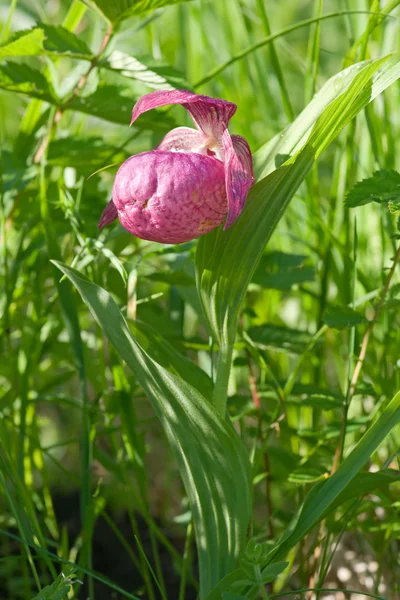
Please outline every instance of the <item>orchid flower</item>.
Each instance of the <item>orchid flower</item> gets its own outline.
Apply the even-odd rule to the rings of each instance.
[[[155,91],[142,97],[133,108],[131,124],[144,112],[169,104],[181,104],[191,116],[197,129],[178,127],[169,132],[155,150],[132,156],[123,163],[116,174],[111,200],[106,207],[99,222],[99,229],[118,218],[125,229],[141,239],[172,244],[181,243],[197,238],[218,226],[225,220],[224,230],[233,223],[243,210],[248,191],[254,182],[251,151],[246,140],[238,135],[230,135],[227,126],[236,110],[236,105],[227,101],[196,94],[185,90]]]

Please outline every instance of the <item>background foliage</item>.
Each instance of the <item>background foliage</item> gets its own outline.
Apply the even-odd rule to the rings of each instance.
[[[400,177],[399,69],[394,59],[381,58],[399,51],[399,2],[230,0],[114,0],[32,2],[0,3],[1,265],[0,464],[0,597],[9,598],[195,598],[198,592],[209,600],[291,596],[307,588],[342,588],[391,599],[400,595],[399,534],[399,323],[400,283],[398,278]],[[145,114],[128,130],[133,101],[153,89],[184,88],[233,101],[239,106],[230,130],[247,138],[254,153],[257,181],[241,218],[232,228],[180,246],[165,246],[134,239],[118,225],[99,232],[96,225],[109,196],[117,167],[127,156],[153,148],[172,127],[190,122],[180,107]],[[340,592],[320,591],[318,598],[340,598]],[[223,419],[226,397],[232,425]]]

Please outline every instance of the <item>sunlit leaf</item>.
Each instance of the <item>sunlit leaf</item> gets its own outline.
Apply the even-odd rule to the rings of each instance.
[[[262,174],[273,168],[276,154],[286,148],[296,149],[296,153],[283,165],[259,181],[250,191],[243,213],[227,231],[218,228],[199,240],[196,258],[197,280],[199,292],[210,329],[226,356],[232,352],[241,305],[248,285],[262,255],[265,246],[294,194],[310,170],[316,159],[347,123],[353,119],[374,97],[400,76],[400,64],[388,69],[377,75],[376,71],[382,66],[386,58],[355,65],[334,77],[329,86],[325,86],[312,102],[313,109],[305,109],[306,117],[302,123],[302,115],[285,131],[282,144],[278,141],[267,149],[260,149],[262,159],[259,163],[256,153],[257,171]]]
[[[92,60],[93,56],[92,52],[82,39],[70,31],[61,26],[54,26],[41,23],[30,30],[19,31],[4,44],[0,46],[0,58],[9,57],[43,55],[69,56],[74,58]]]
[[[153,10],[175,4],[191,1],[192,0],[114,0],[111,2],[108,0],[84,0],[90,7],[96,7],[103,15],[107,20],[113,23],[117,23],[133,16],[139,15],[150,10]]]
[[[363,436],[356,446],[345,459],[334,474],[321,484],[317,484],[309,493],[295,518],[282,537],[271,551],[270,560],[275,560],[285,557],[290,549],[316,524],[324,517],[337,499],[346,489],[392,429],[400,423],[400,393],[398,393],[386,407],[374,423]]]
[[[170,373],[149,356],[135,338],[113,299],[107,292],[67,266],[57,263],[58,268],[72,281],[110,342],[115,346],[121,358],[127,362],[151,401],[175,453],[191,505],[195,527],[200,569],[201,599],[228,573],[234,568],[238,554],[244,545],[250,514],[250,467],[246,449],[230,423],[219,416],[209,402],[190,384]]]
[[[100,63],[100,66],[116,72],[125,77],[133,79],[142,83],[152,89],[162,89],[166,90],[179,89],[186,89],[191,90],[190,85],[186,80],[181,72],[162,61],[153,59],[152,57],[133,57],[116,49],[108,58]]]
[[[43,588],[32,600],[67,600],[71,587],[74,582],[76,572],[76,568],[68,565],[65,565],[62,572],[52,584]]]
[[[0,66],[0,89],[25,94],[32,97],[47,101],[54,104],[57,100],[54,90],[49,82],[43,74],[36,69],[32,68],[27,65],[14,62],[8,62]]]
[[[363,205],[373,202],[381,204],[395,205],[400,202],[400,173],[392,170],[381,170],[375,172],[372,176],[357,183],[348,193],[346,199],[346,205],[351,208],[357,207]]]

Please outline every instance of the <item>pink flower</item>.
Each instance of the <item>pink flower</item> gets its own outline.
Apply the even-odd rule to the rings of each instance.
[[[225,229],[231,225],[241,213],[250,187],[254,182],[251,152],[247,142],[243,137],[229,134],[227,127],[236,110],[236,105],[227,101],[196,94],[185,90],[153,92],[141,98],[133,108],[131,125],[143,112],[169,104],[181,104],[188,111],[197,129],[179,127],[169,132],[155,150],[132,156],[123,163],[116,175],[111,200],[106,207],[99,222],[99,228],[109,224],[118,217],[123,227],[138,237],[147,240],[173,244],[189,241],[210,231],[225,221]]]

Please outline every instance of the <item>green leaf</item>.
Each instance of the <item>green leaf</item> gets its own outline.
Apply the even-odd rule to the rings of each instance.
[[[54,90],[44,75],[37,70],[32,68],[27,65],[13,62],[8,62],[0,67],[0,89],[21,93],[52,103],[56,103],[57,99]]]
[[[93,56],[92,52],[83,40],[70,31],[61,26],[53,26],[40,23],[35,28],[18,32],[4,44],[0,46],[0,58],[15,56],[26,56],[45,55],[68,56],[79,59],[92,60]]]
[[[179,3],[191,1],[192,0],[113,0],[111,3],[110,0],[85,0],[86,3],[93,8],[97,8],[108,21],[112,23],[117,23],[130,17],[139,15],[147,11],[156,9]]]
[[[314,486],[307,496],[297,515],[289,526],[284,534],[270,553],[269,560],[278,560],[286,556],[290,549],[294,547],[315,525],[321,521],[340,496],[348,487],[363,466],[367,463],[371,456],[394,427],[400,423],[400,391],[385,408],[375,422],[364,435],[353,450],[345,459],[334,474],[325,481]]]
[[[341,330],[349,327],[353,327],[359,324],[367,322],[366,318],[358,312],[347,306],[331,306],[326,311],[323,318],[324,323],[329,327]]]
[[[108,292],[88,280],[74,270],[59,263],[54,263],[72,281],[110,342],[114,345],[120,356],[132,370],[151,401],[175,453],[192,509],[199,556],[201,599],[205,596],[221,579],[234,568],[238,554],[244,545],[251,510],[250,489],[250,466],[246,449],[230,423],[220,417],[206,399],[189,383],[171,374],[148,355],[130,331],[126,322],[116,304]]]
[[[297,119],[282,136],[286,145],[296,149],[295,154],[280,167],[256,183],[250,191],[242,214],[227,231],[217,228],[199,240],[196,256],[197,285],[204,312],[208,321],[210,332],[219,345],[219,354],[214,399],[215,404],[222,413],[225,406],[231,359],[241,307],[248,285],[262,255],[266,245],[294,194],[323,150],[356,115],[375,97],[400,76],[400,63],[376,75],[377,71],[387,58],[364,62],[349,68],[342,74],[335,75],[333,88],[328,88],[329,103],[313,101],[313,122],[308,114],[304,125]],[[259,171],[268,172],[282,146],[278,142],[274,142],[273,148],[269,148],[266,158],[265,147],[262,151],[263,161]]]
[[[199,391],[207,400],[211,399],[213,388],[213,383],[209,376],[197,365],[178,352],[157,332],[149,325],[138,320],[128,322],[130,329],[135,338],[142,348],[145,351],[150,355],[152,359],[173,374],[183,379]]]
[[[154,60],[152,57],[141,57],[135,58],[123,52],[115,50],[106,60],[100,62],[99,66],[104,67],[125,77],[133,79],[141,82],[152,89],[161,89],[165,90],[180,89],[185,89],[190,90],[191,86],[186,80],[183,73],[163,62]]]
[[[300,484],[307,484],[326,479],[326,471],[313,467],[302,467],[295,470],[289,474],[288,479],[289,483]]]
[[[304,406],[309,406],[314,408],[318,408],[324,410],[330,410],[342,407],[344,399],[340,400],[329,395],[323,394],[314,394],[304,397],[302,397],[300,401],[293,401],[290,397],[287,401],[288,404],[292,404]]]
[[[268,173],[275,163],[275,156],[284,149],[290,155],[295,148],[296,154],[280,167],[259,181],[250,191],[243,213],[226,232],[219,228],[200,238],[196,254],[197,283],[204,310],[213,336],[223,348],[232,348],[243,297],[266,244],[294,194],[324,148],[336,137],[343,127],[379,93],[400,76],[400,64],[374,77],[374,74],[386,58],[358,64],[337,75],[323,88],[310,105],[313,109],[306,109],[304,122],[301,115],[285,133],[281,144],[276,140],[268,149],[262,148],[260,161],[255,154],[256,170],[261,174]]]
[[[48,164],[53,166],[72,167],[82,172],[90,174],[97,169],[109,163],[122,163],[128,156],[126,152],[114,146],[109,145],[101,137],[88,137],[82,138],[78,136],[57,139],[51,142],[48,151]]]
[[[399,211],[398,205],[400,201],[400,174],[392,170],[381,170],[375,172],[372,176],[357,183],[348,193],[346,199],[346,205],[351,208],[357,207],[363,205],[373,202],[381,204],[389,204],[389,208],[393,203]]]
[[[255,345],[261,348],[270,348],[290,352],[296,354],[300,354],[305,351],[312,340],[313,336],[306,332],[282,326],[278,326],[269,324],[253,327],[248,330],[248,334]]]
[[[381,489],[399,481],[400,479],[400,471],[392,469],[385,469],[385,470],[374,472],[359,473],[343,491],[338,496],[332,506],[328,511],[330,513],[339,506],[350,499],[356,498],[360,498],[365,495],[373,492],[378,489]]]
[[[130,122],[132,109],[135,102],[134,98],[123,96],[127,89],[111,85],[100,85],[94,93],[86,97],[75,97],[64,106],[65,110],[73,110],[81,112],[115,123],[122,124],[128,126]],[[150,115],[144,115],[134,126],[144,130],[148,129],[167,132],[174,127],[174,122],[170,117],[159,112],[155,112]]]
[[[303,264],[307,257],[303,255],[289,254],[277,251],[266,254],[264,254],[253,276],[252,281],[264,287],[283,290],[290,290],[293,285],[315,280],[315,267],[307,266]]]
[[[62,572],[52,584],[43,588],[32,600],[67,600],[76,571],[76,568],[68,565],[65,565]]]
[[[268,565],[262,572],[262,581],[264,584],[274,580],[280,574],[288,567],[289,563],[285,561],[283,562],[279,562]]]

